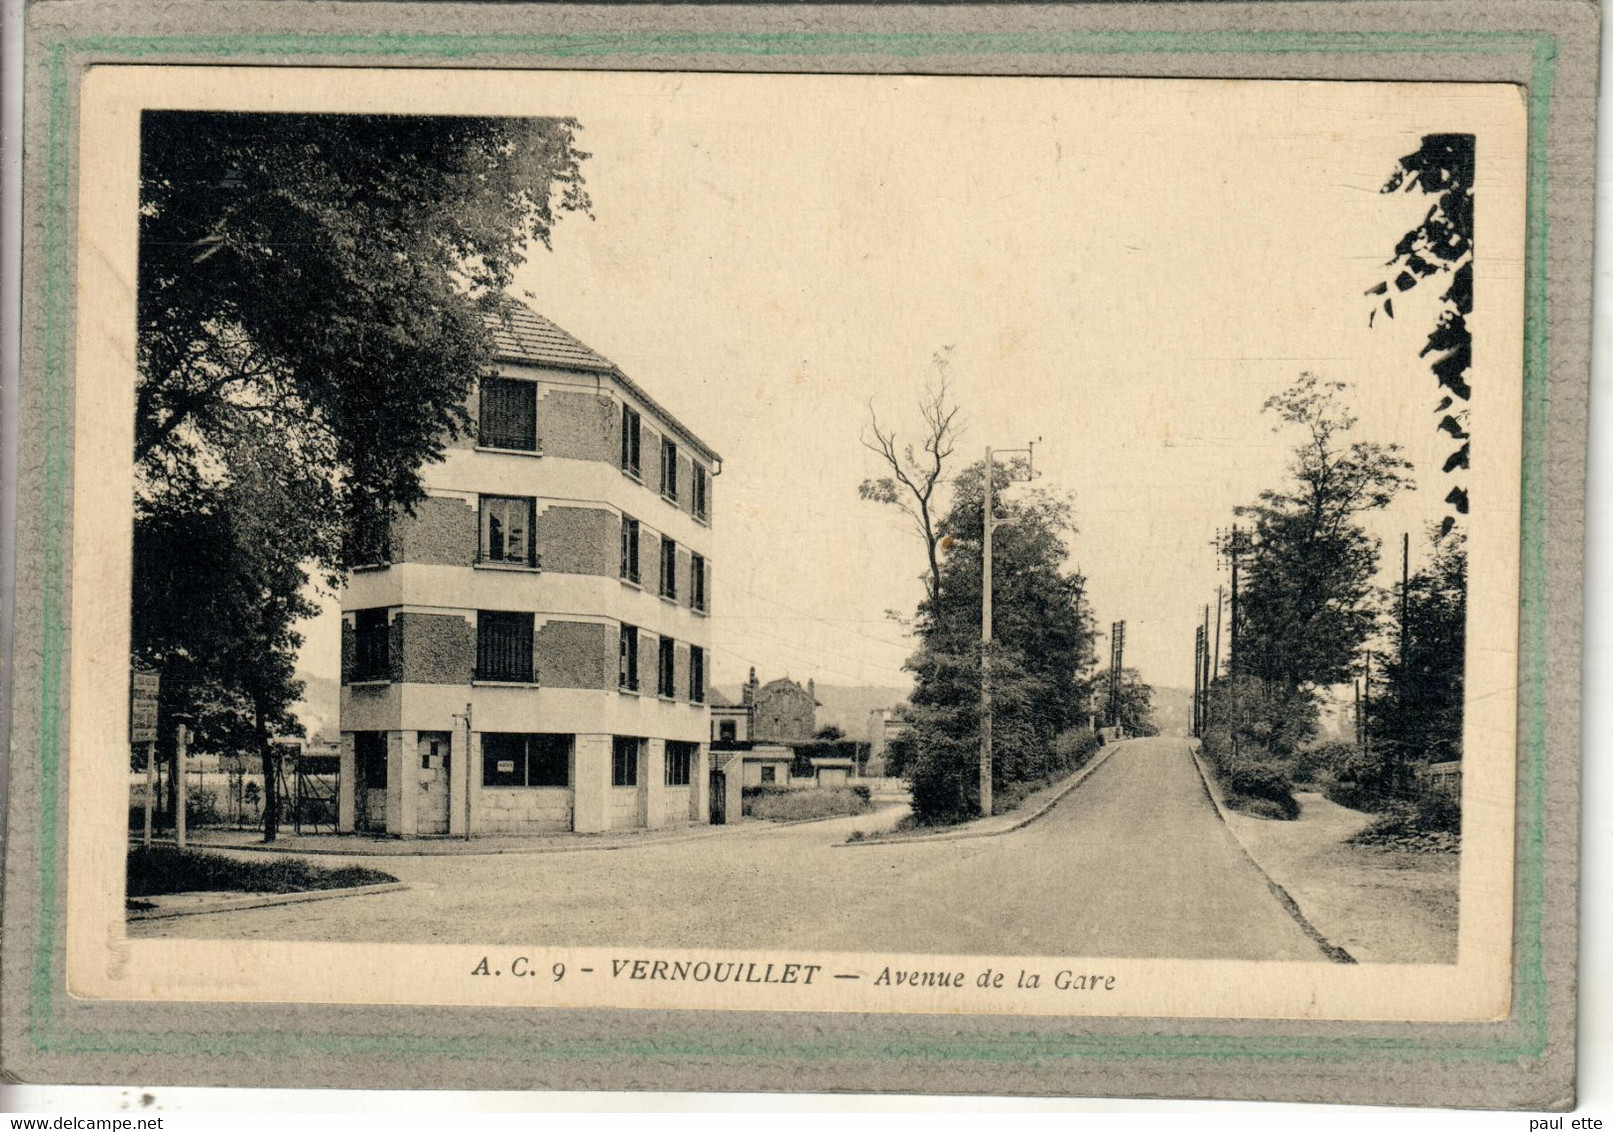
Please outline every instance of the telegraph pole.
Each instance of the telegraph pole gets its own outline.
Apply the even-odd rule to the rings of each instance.
[[[991,653],[993,641],[993,532],[1001,521],[994,518],[994,489],[995,451],[987,445],[983,473],[984,498],[983,503],[981,658],[979,790],[981,816],[988,817],[993,813],[993,757],[992,734]],[[1034,441],[1022,450],[1003,450],[1006,455],[1026,454],[1026,479],[1034,478]]]
[[[1200,630],[1202,640],[1201,657],[1202,673],[1200,681],[1201,704],[1199,710],[1201,731],[1207,717],[1209,701],[1209,688],[1211,675],[1210,662],[1210,644],[1209,605],[1204,605],[1203,620]]]
[[[1200,714],[1201,694],[1201,683],[1203,664],[1202,658],[1204,649],[1202,628],[1195,625],[1194,686],[1191,719],[1191,731],[1195,738],[1202,735]]]
[[[1117,728],[1120,726],[1120,706],[1121,680],[1126,622],[1122,620],[1112,623],[1111,629],[1110,713],[1110,725]]]

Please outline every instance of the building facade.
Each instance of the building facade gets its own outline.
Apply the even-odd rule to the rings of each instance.
[[[710,814],[708,676],[710,663],[711,503],[720,457],[607,360],[526,306],[510,303],[492,322],[497,372],[479,381],[469,406],[475,434],[452,441],[443,461],[421,471],[427,497],[411,514],[395,513],[371,535],[371,564],[353,570],[344,593],[341,709],[342,769],[337,828],[407,836],[592,832],[707,820]]]

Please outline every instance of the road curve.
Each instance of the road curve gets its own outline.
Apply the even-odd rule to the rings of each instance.
[[[131,937],[235,938],[743,948],[967,954],[1317,960],[1325,957],[1279,903],[1215,811],[1182,738],[1130,740],[1044,817],[1023,829],[999,837],[861,848],[837,847],[857,819],[778,828],[751,823],[724,836],[618,852],[365,860],[410,883],[408,892],[295,906],[131,924]]]

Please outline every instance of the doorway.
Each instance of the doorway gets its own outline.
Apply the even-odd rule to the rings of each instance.
[[[725,773],[720,770],[712,770],[709,778],[710,824],[717,825],[726,824],[726,802]]]
[[[447,732],[420,732],[418,736],[418,752],[420,767],[418,774],[417,819],[418,832],[422,834],[446,834],[449,829],[451,734]]]

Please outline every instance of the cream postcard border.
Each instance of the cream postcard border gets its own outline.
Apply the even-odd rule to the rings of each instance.
[[[587,949],[224,941],[130,940],[124,930],[128,617],[132,512],[128,452],[132,451],[139,119],[142,108],[513,114],[557,114],[569,90],[625,76],[574,71],[499,71],[497,84],[470,70],[101,65],[86,71],[80,99],[79,240],[70,695],[67,962],[69,994],[87,999],[1029,1014],[1425,1021],[1496,1020],[1510,1012],[1517,728],[1526,131],[1525,91],[1506,99],[1478,99],[1442,117],[1438,128],[1479,133],[1475,289],[1483,295],[1472,323],[1482,393],[1472,412],[1474,510],[1468,520],[1470,555],[1463,847],[1461,864],[1458,962],[1450,966],[998,956],[912,956],[667,949],[653,945]],[[557,962],[610,974],[613,962],[647,958],[815,965],[819,971],[812,985],[711,986],[598,977],[587,983],[469,977],[484,955],[505,966],[522,956],[540,972]],[[769,83],[1206,83],[1226,80],[642,74],[627,78],[638,82]],[[964,972],[958,990],[875,988],[871,975],[884,965]],[[1099,997],[1047,989],[1061,968],[1116,976],[1116,990]],[[1040,991],[987,990],[974,984],[985,969],[1042,972]],[[1423,93],[1446,84],[1397,84]],[[861,973],[859,981],[835,981],[835,973]]]

